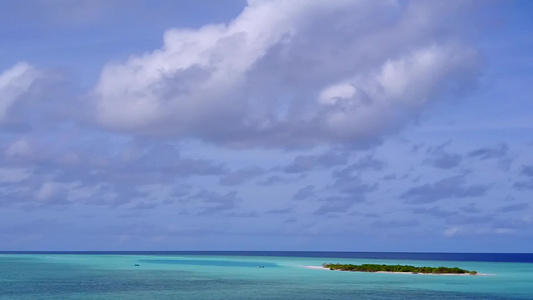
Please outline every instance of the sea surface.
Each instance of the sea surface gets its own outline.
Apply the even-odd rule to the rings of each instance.
[[[37,299],[289,299],[445,299],[533,299],[533,254],[380,253],[360,252],[72,252],[17,252],[0,252],[0,300]],[[320,266],[324,263],[352,263],[405,264],[419,266],[436,266],[459,267],[488,275],[473,276],[367,273],[335,271],[305,268],[309,266]]]

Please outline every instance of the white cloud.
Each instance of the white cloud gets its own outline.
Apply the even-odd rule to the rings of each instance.
[[[338,104],[339,100],[346,99],[353,97],[357,90],[355,88],[352,84],[346,83],[340,83],[342,84],[333,85],[324,89],[320,94],[319,99],[320,104],[327,105],[333,105]]]
[[[214,142],[277,146],[317,142],[366,143],[398,129],[409,122],[425,106],[449,92],[471,85],[479,71],[477,53],[459,42],[457,24],[448,21],[465,9],[461,5],[418,1],[405,4],[396,1],[252,0],[238,17],[228,24],[210,24],[197,29],[170,29],[165,33],[163,48],[138,56],[132,56],[125,62],[107,64],[93,92],[97,120],[102,126],[138,134],[194,136]]]
[[[377,135],[408,121],[410,117],[429,102],[439,99],[439,90],[452,83],[457,76],[461,76],[461,72],[475,69],[476,55],[472,50],[449,45],[443,46],[432,45],[395,60],[388,60],[376,70],[366,74],[359,74],[347,83],[341,83],[326,88],[321,95],[331,93],[333,88],[338,94],[328,99],[321,98],[320,103],[327,108],[323,117],[326,127],[332,135],[339,135],[346,138],[363,138],[368,135]],[[347,87],[353,87],[350,92]],[[340,92],[345,94],[340,96]],[[344,90],[340,90],[342,86]]]
[[[0,168],[0,182],[5,183],[16,183],[28,178],[31,174],[31,170],[23,168],[7,168],[4,167]]]
[[[50,205],[65,204],[69,204],[69,201],[67,199],[68,189],[68,185],[66,184],[54,182],[43,182],[39,189],[35,191],[34,195],[36,200],[37,200],[42,204]]]
[[[34,150],[36,149],[30,140],[26,138],[20,138],[7,145],[7,146],[5,150],[5,154],[9,157],[22,158],[27,158],[32,156],[35,152]]]
[[[48,200],[55,196],[56,195],[58,190],[56,185],[50,182],[47,182],[42,184],[42,185],[36,193],[36,198],[40,200]]]
[[[9,116],[9,110],[24,94],[28,92],[31,86],[40,75],[38,71],[32,66],[26,63],[21,62],[0,74],[0,122],[4,122]]]
[[[461,228],[459,227],[453,226],[455,227],[451,227],[445,230],[443,233],[445,237],[453,237],[457,235],[457,234],[461,232]]]

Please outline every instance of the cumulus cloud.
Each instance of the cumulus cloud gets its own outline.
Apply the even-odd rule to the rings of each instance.
[[[482,211],[477,205],[473,203],[470,203],[466,206],[460,207],[460,210],[465,213],[475,214],[478,213],[482,212]]]
[[[372,185],[366,183],[362,181],[360,177],[356,176],[341,176],[336,179],[334,183],[330,187],[330,189],[337,192],[345,194],[358,195],[363,195],[375,191],[378,187],[378,183],[370,184]]]
[[[36,149],[35,145],[32,145],[33,142],[26,138],[19,138],[11,143],[5,147],[4,153],[7,157],[14,158],[23,158],[28,159],[36,155]]]
[[[0,184],[9,183],[7,184],[17,183],[28,178],[31,174],[30,170],[29,169],[21,168],[2,168],[4,167],[0,168]]]
[[[498,212],[502,212],[503,213],[507,212],[524,211],[528,209],[529,208],[529,204],[527,203],[515,203],[517,204],[512,204],[504,206],[498,209]]]
[[[10,111],[25,94],[28,93],[32,85],[40,76],[40,72],[32,66],[25,62],[21,62],[0,74],[0,123],[4,123],[9,120],[9,115]]]
[[[483,196],[489,188],[489,186],[476,184],[472,185],[465,185],[465,177],[460,175],[443,179],[431,184],[426,184],[410,188],[399,197],[405,199],[407,203],[420,204],[431,203],[441,199],[452,198],[463,198]]]
[[[323,169],[332,167],[338,165],[342,165],[348,163],[349,153],[341,152],[329,151],[319,155],[302,155],[298,156],[288,165],[283,168],[286,173],[300,173],[310,171],[317,168],[321,168]]]
[[[291,207],[290,207],[278,209],[271,210],[266,213],[273,214],[282,214],[293,213],[294,211],[294,206],[293,206]]]
[[[457,213],[452,211],[447,211],[442,209],[438,207],[434,207],[428,208],[422,207],[424,208],[418,208],[413,210],[414,215],[415,214],[425,214],[436,217],[448,217],[454,215],[458,214]]]
[[[529,177],[533,177],[533,165],[524,165],[522,168],[521,173]]]
[[[35,197],[38,202],[42,205],[64,205],[69,204],[67,197],[67,189],[61,184],[53,182],[44,182],[41,186],[35,193]]]
[[[252,179],[262,175],[265,173],[265,170],[257,167],[249,167],[251,168],[246,168],[227,173],[220,177],[219,182],[221,185],[232,186],[239,185],[244,183]]]
[[[524,190],[533,190],[533,180],[528,180],[530,181],[523,181],[515,182],[513,185],[513,186],[515,189],[523,191]]]
[[[306,200],[315,197],[317,192],[316,189],[317,188],[313,185],[308,185],[300,189],[294,194],[293,199],[296,200]]]
[[[237,192],[235,191],[228,192],[224,194],[204,189],[191,196],[184,201],[188,202],[191,201],[196,205],[199,210],[197,213],[203,215],[214,214],[224,212],[232,211],[238,207],[238,203],[242,201],[241,199],[237,197]]]
[[[361,158],[352,164],[347,167],[333,172],[333,177],[338,178],[351,177],[353,173],[358,173],[370,171],[382,171],[385,166],[385,162],[377,159],[370,155],[368,155]]]
[[[353,195],[355,196],[341,197],[330,197],[320,200],[326,203],[322,205],[313,213],[316,215],[324,215],[330,213],[346,213],[351,207],[357,203],[361,203],[365,201],[365,195]]]
[[[453,237],[460,233],[461,231],[461,227],[455,226],[448,228],[445,231],[444,229],[443,235],[446,237]]]
[[[221,163],[203,159],[197,159],[183,155],[176,144],[166,141],[135,140],[118,142],[116,136],[98,139],[89,136],[87,144],[86,136],[69,133],[66,139],[68,143],[64,144],[60,142],[52,143],[46,137],[42,138],[32,135],[16,138],[0,147],[0,205],[27,206],[40,207],[56,205],[80,204],[113,206],[136,205],[135,208],[149,208],[154,204],[164,204],[168,201],[174,201],[190,194],[189,179],[193,181],[201,177],[217,178],[226,173],[226,167]],[[147,207],[142,202],[151,202]]]
[[[315,213],[317,215],[321,215],[334,212],[340,213],[341,212],[347,212],[355,203],[362,203],[366,201],[367,194],[371,193],[377,190],[379,184],[374,184],[370,185],[362,181],[359,177],[353,176],[343,176],[337,178],[333,184],[327,187],[331,191],[340,194],[340,196],[333,196],[321,198],[320,201],[324,202]],[[312,186],[309,186],[298,191],[293,198],[297,200],[309,198],[314,196],[314,190]]]
[[[500,145],[493,147],[488,147],[480,148],[469,153],[469,156],[483,160],[492,159],[501,159],[506,157],[508,153],[508,148],[506,144],[500,144]]]
[[[236,145],[262,145],[280,147],[330,142],[365,146],[376,142],[384,135],[397,130],[415,118],[419,111],[436,100],[450,93],[461,92],[471,87],[479,72],[478,53],[462,43],[452,19],[460,23],[458,15],[466,10],[464,3],[374,1],[278,0],[250,0],[241,14],[228,24],[209,24],[197,29],[174,28],[166,31],[162,48],[144,54],[130,57],[127,61],[108,64],[103,70],[91,97],[94,101],[96,118],[102,126],[116,130],[148,135],[192,136],[213,142]]]
[[[445,148],[450,143],[446,143],[442,145],[434,148],[427,149],[429,156],[424,162],[429,164],[437,168],[446,169],[454,168],[459,165],[462,160],[462,156],[460,154],[448,152]]]
[[[123,165],[124,171],[138,171],[142,170],[145,174],[151,172],[163,175],[174,176],[209,175],[221,174],[225,171],[222,166],[214,164],[210,161],[186,158],[182,157],[179,151],[175,146],[168,144],[156,144],[149,149],[145,154],[136,160],[128,161]]]
[[[295,182],[304,177],[305,176],[293,177],[284,177],[277,175],[272,175],[265,179],[258,182],[259,185],[266,186],[271,186],[283,184],[289,184]]]
[[[528,178],[527,180],[518,181],[513,184],[513,187],[518,190],[533,190],[533,166],[531,165],[523,165],[520,174]]]

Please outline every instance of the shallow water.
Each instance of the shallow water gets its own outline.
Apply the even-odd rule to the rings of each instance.
[[[533,263],[462,261],[455,261],[352,258],[215,255],[122,255],[68,254],[1,254],[0,259],[0,299],[300,299],[527,299],[533,299]],[[305,268],[305,266],[319,266],[324,262],[357,264],[366,263],[405,264],[423,266],[441,266],[458,267],[494,275],[486,276],[451,276],[344,272]]]

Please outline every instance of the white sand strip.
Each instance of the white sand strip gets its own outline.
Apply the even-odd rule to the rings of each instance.
[[[309,269],[316,269],[325,270],[329,270],[329,268],[327,268],[320,266],[304,266],[304,268]]]

